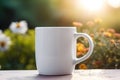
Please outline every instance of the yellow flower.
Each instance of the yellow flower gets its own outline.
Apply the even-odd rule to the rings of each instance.
[[[81,43],[77,43],[77,51],[79,52],[83,52],[83,51],[85,48],[84,44]]]
[[[77,49],[78,52],[83,52],[84,48],[83,46],[79,46]]]
[[[80,64],[79,68],[82,69],[87,69],[88,68],[86,64]]]
[[[89,49],[85,47],[84,44],[81,43],[77,43],[76,48],[77,46],[76,50],[77,48],[77,56],[79,56],[85,54],[88,50]]]
[[[103,32],[104,36],[108,37],[112,37],[112,34],[109,32],[104,32],[104,34]]]
[[[77,47],[84,47],[84,44],[81,43],[77,43]]]
[[[84,25],[82,23],[78,22],[73,22],[73,25],[76,27],[82,27]]]

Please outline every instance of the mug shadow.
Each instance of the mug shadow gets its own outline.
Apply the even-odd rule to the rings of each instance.
[[[72,79],[72,75],[64,75],[60,76],[62,75],[56,76],[49,76],[37,74],[30,76],[19,77],[15,76],[17,77],[13,77],[6,80],[71,80]]]
[[[62,75],[51,76],[47,76],[38,74],[39,75],[34,76],[34,79],[37,80],[71,80],[72,76],[73,75],[64,75],[60,76]]]

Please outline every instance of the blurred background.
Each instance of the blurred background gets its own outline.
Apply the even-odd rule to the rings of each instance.
[[[36,26],[71,26],[73,21],[80,21],[84,22],[84,21],[93,19],[97,18],[101,18],[102,19],[104,23],[103,24],[104,27],[114,27],[118,32],[120,29],[119,30],[120,23],[119,25],[120,17],[119,19],[120,13],[120,1],[118,0],[0,0],[0,27],[1,29],[5,29],[8,28],[11,22],[14,21],[26,20],[29,24],[29,28],[33,28]]]
[[[91,62],[90,61],[86,61],[81,64],[83,65],[77,65],[76,69],[83,68],[83,69],[90,68],[88,69],[95,68],[101,68],[105,69],[107,68],[111,68],[115,69],[116,68],[120,68],[120,50],[118,42],[119,42],[120,36],[119,31],[120,33],[120,0],[0,0],[0,30],[1,28],[0,35],[0,65],[0,69],[4,70],[5,69],[36,69],[35,64],[35,60],[34,56],[35,52],[34,45],[34,28],[37,26],[46,26],[44,27],[53,26],[76,26],[78,30],[78,32],[85,32],[89,34],[93,37],[94,35],[94,41],[96,46],[100,46],[101,48],[97,47],[94,52],[94,56],[90,58]],[[81,52],[83,53],[87,51],[87,49],[84,51],[82,51],[84,49],[81,49],[86,47],[80,42],[82,41],[78,40],[77,49],[77,54],[81,54]],[[91,28],[87,28],[85,27],[87,22],[88,22],[88,26],[95,26],[100,24],[100,26],[97,30],[95,27],[95,30],[91,30]],[[22,31],[22,28],[19,27],[21,26],[25,26]],[[97,56],[96,57],[96,53],[100,53],[101,54]],[[117,45],[114,50],[112,50],[115,45]],[[99,30],[104,32],[103,33],[99,32]],[[101,58],[97,59],[98,56]],[[103,41],[105,45],[102,44]],[[82,28],[81,30],[81,26],[83,26]],[[115,44],[111,44],[111,42],[113,43]],[[106,49],[106,51],[103,50]],[[90,63],[93,62],[93,64]],[[95,22],[97,23],[92,23]],[[95,24],[97,25],[92,25]],[[103,34],[102,36],[100,35]],[[107,45],[110,44],[112,45]],[[77,55],[80,56],[82,55]],[[95,58],[94,60],[92,59]]]

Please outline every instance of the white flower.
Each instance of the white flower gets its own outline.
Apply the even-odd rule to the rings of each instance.
[[[11,43],[10,38],[8,37],[4,34],[0,34],[0,51],[4,51],[8,49],[9,49],[9,47]]]
[[[21,21],[19,22],[12,22],[10,25],[10,29],[13,33],[17,33],[24,34],[26,33],[28,29],[28,25],[26,21]]]

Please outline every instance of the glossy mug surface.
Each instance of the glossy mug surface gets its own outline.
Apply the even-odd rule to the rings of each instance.
[[[72,72],[74,69],[75,65],[87,59],[92,54],[94,45],[93,46],[93,42],[89,35],[88,35],[84,33],[77,33],[75,27],[36,27],[35,30],[35,51],[36,63],[37,69],[39,72],[39,74],[46,75],[57,75],[72,74]],[[87,53],[82,57],[80,58],[76,58],[76,39],[79,37],[83,37],[88,39],[89,45],[89,49]]]

